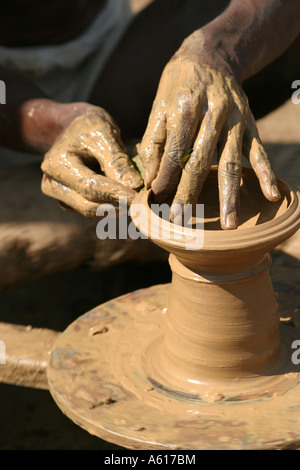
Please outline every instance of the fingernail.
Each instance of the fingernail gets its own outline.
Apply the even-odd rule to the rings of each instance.
[[[157,177],[158,177],[156,169],[152,167],[147,167],[149,168],[145,168],[144,173],[144,183],[146,188],[149,189],[150,189],[151,186],[153,190],[153,184],[155,187],[156,180],[157,182]]]
[[[230,230],[232,229],[236,229],[238,226],[238,221],[237,216],[235,212],[231,212],[226,216],[225,227],[225,228]]]
[[[272,185],[270,189],[271,196],[275,199],[277,200],[280,199],[281,195],[276,185]]]
[[[144,185],[146,189],[150,189],[151,185],[152,182],[153,184],[153,179],[150,178],[149,172],[146,168],[144,171]]]
[[[149,180],[146,173],[145,172],[144,179],[144,185],[147,190],[150,189],[151,185],[149,182]]]
[[[170,211],[170,219],[174,224],[182,226],[182,218],[183,214],[181,205],[177,203],[176,203],[172,205]]]
[[[142,178],[137,174],[135,173],[127,173],[123,176],[122,181],[122,183],[127,186],[127,187],[136,189],[140,188],[143,184]]]

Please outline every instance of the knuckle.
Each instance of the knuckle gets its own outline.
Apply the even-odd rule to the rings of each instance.
[[[235,184],[236,183],[241,180],[240,179],[242,168],[241,163],[236,161],[227,161],[222,165],[221,165],[219,170],[221,179],[229,181]]]
[[[211,97],[209,100],[209,104],[210,102],[215,108],[217,104],[217,106],[218,110],[222,112],[223,111],[232,106],[232,96],[224,90],[218,91],[214,91],[213,89]]]
[[[192,89],[189,87],[184,87],[176,91],[175,98],[175,102],[176,110],[182,115],[187,114],[185,113],[190,113],[190,110],[201,101],[201,93],[199,89]]]
[[[232,108],[233,102],[232,97],[229,95],[225,93],[222,93],[218,98],[218,107],[220,112],[222,113],[227,110],[227,109]]]
[[[178,167],[181,156],[181,152],[179,150],[173,149],[169,149],[167,153],[166,152],[166,157],[165,157],[169,164],[174,167]]]
[[[95,208],[94,208],[90,206],[86,206],[84,205],[81,211],[82,214],[87,218],[92,219],[96,218],[96,212]]]
[[[255,166],[258,170],[269,169],[270,167],[270,162],[266,153],[263,147],[261,147],[255,151],[252,151],[251,155],[250,156],[252,166]]]
[[[98,182],[95,177],[90,177],[86,179],[85,178],[81,178],[76,186],[76,191],[80,194],[85,198],[91,201],[97,200],[99,196],[99,186]]]
[[[239,96],[238,95],[235,99],[235,104],[240,113],[241,117],[241,119],[246,120],[248,112],[248,107],[247,102]]]
[[[128,167],[130,164],[127,155],[124,153],[118,151],[112,153],[112,164],[115,166],[124,166]]]
[[[44,175],[42,179],[41,186],[41,190],[43,193],[44,194],[48,196],[53,196],[55,193],[53,182],[52,178],[51,178],[46,175]]]
[[[227,162],[226,165],[226,169],[227,173],[234,175],[239,175],[241,170],[241,165],[239,163],[235,162]]]
[[[46,171],[49,167],[49,165],[51,158],[51,151],[52,150],[48,151],[45,155],[43,160],[41,164],[41,167],[42,171]]]
[[[47,171],[48,167],[47,162],[44,158],[43,162],[42,162],[40,167],[43,172]]]
[[[199,176],[206,174],[207,170],[208,170],[208,166],[206,162],[203,162],[197,158],[197,156],[192,155],[190,159],[188,161],[184,169],[184,170],[188,175],[193,176]]]
[[[128,171],[132,171],[134,170],[134,166],[133,165],[128,158],[126,154],[118,153],[114,153],[112,156],[111,164],[117,174],[121,177],[126,173],[128,173]]]
[[[166,151],[165,155],[165,159],[173,166],[176,167],[180,166],[182,157],[183,155],[182,146],[178,143],[173,141],[170,145]]]
[[[41,183],[41,188],[42,192],[45,192],[47,188],[48,184],[45,178],[43,176]]]
[[[248,106],[246,102],[245,104],[244,100],[241,105],[241,106],[240,110],[243,121],[245,121],[246,123],[248,112]]]

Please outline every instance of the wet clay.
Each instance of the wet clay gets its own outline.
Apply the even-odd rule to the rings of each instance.
[[[152,189],[156,201],[160,203],[170,199],[173,204],[170,220],[176,220],[176,205],[194,204],[202,190],[206,178],[210,170],[215,152],[219,155],[219,167],[218,182],[220,202],[220,221],[223,229],[236,229],[239,224],[239,196],[243,154],[248,159],[260,182],[261,191],[269,201],[277,201],[280,197],[275,177],[266,153],[259,137],[254,118],[249,108],[247,97],[237,82],[224,65],[217,69],[210,65],[211,59],[203,50],[203,38],[201,31],[197,31],[185,40],[183,44],[166,66],[163,72],[146,131],[138,150],[145,169],[145,186]]]
[[[217,178],[217,168],[213,168],[199,203],[204,203],[204,242],[201,250],[185,249],[184,240],[169,242],[165,240],[152,240],[171,252],[170,263],[173,275],[164,335],[148,350],[144,360],[146,369],[155,382],[166,388],[193,395],[209,395],[209,390],[221,395],[235,388],[234,394],[248,394],[255,381],[246,382],[242,379],[260,377],[256,385],[258,395],[265,386],[261,376],[280,375],[280,371],[287,369],[281,343],[278,308],[268,271],[270,262],[268,252],[280,239],[290,236],[299,226],[299,209],[281,183],[283,197],[276,203],[267,202],[261,194],[253,171],[245,169],[241,186],[243,217],[241,226],[234,234],[221,232],[217,201],[213,196],[215,182]],[[279,229],[282,218],[290,212],[290,221],[281,234]],[[151,198],[147,200],[144,195],[139,199],[141,203],[148,204],[151,216]],[[143,218],[138,225],[143,232],[144,223]]]
[[[119,128],[109,114],[101,108],[90,106],[82,115],[74,119],[47,153],[41,166],[44,173],[42,184],[42,191],[47,195],[59,200],[76,211],[87,217],[96,217],[96,213],[99,203],[119,203],[119,198],[127,197],[128,205],[132,202],[136,194],[136,189],[140,188],[143,184],[142,178],[128,157],[126,148],[121,139]]]
[[[169,284],[136,291],[108,302],[83,315],[66,329],[53,347],[48,368],[48,381],[51,394],[58,405],[69,418],[92,434],[106,440],[130,449],[167,449],[171,450],[220,449],[261,449],[291,447],[300,441],[299,424],[299,372],[290,372],[284,375],[284,382],[278,383],[275,393],[271,375],[268,383],[266,378],[263,394],[258,395],[256,388],[248,390],[248,395],[231,394],[225,398],[226,391],[219,387],[217,391],[193,397],[157,383],[145,373],[144,355],[164,333],[170,290]],[[285,327],[289,334],[289,343],[300,334],[295,328]]]
[[[171,285],[156,286],[115,299],[83,315],[60,336],[53,349],[48,370],[49,388],[55,400],[68,416],[93,434],[132,449],[232,449],[281,448],[299,443],[300,375],[299,366],[291,361],[292,343],[300,337],[299,329],[280,323],[278,308],[268,270],[270,261],[269,250],[290,236],[300,227],[300,194],[281,181],[282,197],[275,214],[270,215],[265,207],[257,206],[256,211],[260,213],[263,221],[254,216],[237,230],[224,232],[221,227],[205,231],[203,247],[187,250],[183,241],[172,239],[152,240],[170,252],[170,264],[173,276]],[[141,231],[148,229],[147,219],[152,215],[150,204],[152,191],[139,192],[136,201],[147,208],[147,213],[133,219]],[[244,180],[251,185],[253,171],[244,170]],[[207,184],[215,184],[218,170],[213,170]],[[161,224],[162,218],[156,217],[151,222]],[[169,223],[170,233],[174,228],[174,224]]]

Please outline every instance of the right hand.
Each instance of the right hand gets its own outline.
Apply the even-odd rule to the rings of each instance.
[[[180,223],[185,204],[196,204],[211,166],[216,149],[219,157],[218,172],[218,179],[220,206],[220,222],[223,230],[238,228],[239,204],[239,196],[242,168],[242,155],[249,159],[250,163],[258,178],[264,196],[270,201],[277,201],[280,197],[275,177],[266,152],[259,137],[254,118],[249,107],[247,97],[233,75],[228,64],[224,65],[215,50],[209,51],[207,45],[203,48],[203,37],[200,29],[188,37],[164,69],[144,136],[138,148],[140,158],[144,167],[145,187],[151,187],[156,201],[160,203],[170,201],[171,205],[171,220],[176,221],[178,212]]]
[[[97,218],[96,212],[100,203],[107,203],[118,205],[120,197],[127,197],[128,207],[132,202],[136,194],[136,190],[142,187],[144,181],[134,167],[127,154],[126,146],[122,143],[118,126],[107,112],[99,107],[87,105],[80,115],[74,118],[54,143],[45,156],[41,166],[43,172],[42,185],[42,192],[47,195],[60,201],[62,205],[75,211],[89,218]]]

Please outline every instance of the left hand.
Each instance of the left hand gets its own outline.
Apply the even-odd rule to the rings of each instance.
[[[100,204],[109,203],[118,206],[121,198],[126,198],[129,207],[136,195],[136,191],[142,187],[143,182],[141,177],[134,167],[127,153],[127,149],[121,139],[120,131],[114,120],[103,108],[87,105],[66,127],[46,154],[41,166],[43,172],[42,191],[46,195],[59,200],[64,207],[78,212],[88,218],[97,218],[97,210]]]

